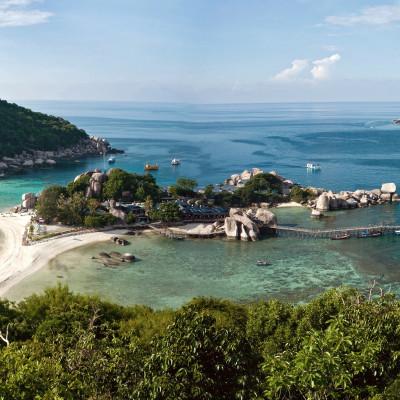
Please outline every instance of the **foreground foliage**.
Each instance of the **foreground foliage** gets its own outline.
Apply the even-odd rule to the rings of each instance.
[[[156,311],[144,306],[123,307],[92,296],[75,295],[66,287],[59,286],[47,289],[42,295],[34,295],[19,304],[14,304],[4,300],[0,301],[0,329],[4,336],[5,328],[9,323],[8,346],[4,340],[0,340],[0,398],[7,399],[252,399],[367,399],[371,400],[398,399],[400,384],[400,305],[392,295],[373,295],[372,290],[365,295],[354,289],[331,290],[304,306],[295,306],[275,300],[260,302],[246,306],[216,299],[196,298],[176,311],[169,309]]]

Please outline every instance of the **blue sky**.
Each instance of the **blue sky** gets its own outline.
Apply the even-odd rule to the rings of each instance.
[[[0,0],[0,98],[11,99],[115,100],[208,103],[235,102],[348,101],[400,101],[400,44],[400,1],[318,0],[101,0],[94,1],[84,0]]]

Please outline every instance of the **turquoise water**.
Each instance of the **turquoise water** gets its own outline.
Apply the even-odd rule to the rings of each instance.
[[[113,269],[103,267],[91,260],[90,256],[97,256],[99,252],[121,251],[121,247],[107,242],[86,246],[67,252],[54,260],[46,267],[11,290],[8,297],[17,301],[32,293],[59,282],[68,283],[73,291],[97,294],[121,304],[144,304],[155,308],[176,307],[196,296],[211,296],[225,298],[245,303],[268,298],[275,298],[295,302],[305,301],[322,293],[325,289],[346,284],[364,289],[376,278],[384,288],[390,288],[400,295],[400,237],[394,236],[364,239],[352,239],[345,241],[332,241],[328,239],[304,239],[280,237],[264,237],[261,241],[249,243],[224,239],[172,241],[162,237],[149,234],[144,237],[126,237],[132,244],[123,248],[123,252],[132,252],[137,258],[138,262]],[[319,228],[332,226],[345,227],[362,219],[373,222],[380,215],[386,215],[387,219],[397,219],[399,205],[393,204],[343,212],[333,213],[325,220],[311,220],[309,210],[302,208],[282,209],[274,210],[282,223]],[[256,260],[267,260],[272,264],[265,267],[255,266]]]
[[[76,102],[22,101],[21,104],[34,110],[64,117],[91,135],[107,138],[113,146],[127,151],[128,157],[117,156],[115,166],[134,172],[141,173],[146,162],[158,162],[160,169],[154,173],[160,186],[174,183],[179,176],[194,178],[202,185],[221,182],[232,174],[255,167],[269,171],[274,170],[286,177],[302,184],[340,191],[361,188],[370,189],[380,187],[383,182],[396,182],[400,172],[400,160],[398,156],[400,145],[400,127],[390,121],[399,116],[400,103],[333,103],[200,105],[116,102]],[[37,191],[40,187],[53,184],[65,184],[81,172],[95,168],[103,168],[103,159],[81,159],[79,163],[62,163],[54,171],[47,170],[12,178],[8,184],[6,179],[0,186],[0,209],[20,202],[21,191]],[[322,172],[310,174],[304,166],[310,161],[322,163]],[[176,167],[169,165],[174,157],[181,159],[181,165]]]
[[[400,127],[390,122],[399,116],[400,103],[339,103],[200,105],[105,102],[32,102],[19,102],[35,110],[61,116],[93,135],[107,138],[113,146],[126,150],[127,156],[118,156],[114,166],[142,174],[145,162],[158,162],[160,168],[154,175],[160,185],[173,184],[178,176],[194,178],[202,185],[221,182],[232,174],[255,167],[278,173],[302,184],[336,191],[379,188],[383,182],[399,183],[400,163]],[[136,264],[117,269],[105,269],[89,259],[91,255],[114,249],[109,242],[77,249],[62,255],[11,291],[10,298],[19,299],[57,281],[68,283],[76,291],[95,293],[123,304],[141,303],[158,308],[167,306],[176,307],[198,295],[222,297],[244,302],[265,298],[275,297],[296,302],[309,299],[329,287],[347,284],[363,288],[379,277],[381,284],[400,294],[400,238],[392,236],[370,239],[354,239],[345,241],[307,240],[280,237],[264,239],[256,243],[246,243],[215,240],[172,242],[164,238],[150,235],[146,238],[135,237],[127,249],[140,259]],[[53,170],[42,170],[0,180],[0,210],[20,202],[21,193],[36,192],[48,185],[65,184],[84,171],[104,167],[101,157],[61,163]],[[400,224],[398,203],[361,209],[328,213],[328,218],[321,220],[311,220],[308,209],[275,209],[280,223],[319,229],[378,224]],[[309,161],[322,163],[322,171],[309,173],[304,166]],[[267,259],[272,263],[270,267],[255,267],[257,259]],[[183,163],[177,167],[171,167],[170,160],[176,157]]]

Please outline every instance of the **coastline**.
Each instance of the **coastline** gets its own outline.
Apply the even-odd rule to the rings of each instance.
[[[0,229],[3,234],[3,241],[0,246],[0,297],[4,297],[8,290],[19,283],[24,279],[33,274],[43,267],[52,259],[64,252],[78,247],[96,242],[107,241],[112,236],[119,233],[119,230],[104,232],[93,232],[81,234],[76,237],[72,236],[55,238],[42,243],[35,244],[34,246],[22,246],[22,238],[25,226],[31,216],[12,216],[0,218]]]

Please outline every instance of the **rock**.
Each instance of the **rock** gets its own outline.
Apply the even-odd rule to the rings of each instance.
[[[338,210],[339,208],[339,203],[337,198],[333,195],[333,196],[329,198],[329,209],[332,210]]]
[[[8,165],[6,163],[2,162],[0,162],[0,170],[4,170],[8,169]]]
[[[240,240],[245,241],[251,241],[252,239],[249,233],[244,225],[241,225],[240,238]]]
[[[34,162],[31,160],[27,160],[23,162],[22,166],[25,167],[32,167],[34,166]]]
[[[257,175],[257,174],[261,174],[265,172],[257,168],[252,168],[253,170],[253,177]]]
[[[47,159],[46,162],[46,164],[54,166],[55,164],[56,166],[56,161],[55,161],[51,159]]]
[[[38,158],[34,160],[34,164],[38,166],[39,166],[43,165],[44,161],[42,158]]]
[[[224,223],[224,228],[226,235],[229,239],[237,239],[239,236],[239,230],[237,221],[232,217],[226,217]]]
[[[110,255],[108,253],[102,252],[100,254],[99,252],[99,257],[106,258],[110,258]]]
[[[312,218],[321,218],[325,216],[319,211],[317,210],[312,210],[311,215]]]
[[[34,196],[33,198],[29,198],[23,201],[22,203],[22,207],[28,209],[32,209],[36,204],[36,199]]]
[[[136,260],[134,255],[130,253],[126,253],[122,255],[123,259],[127,262],[135,262]]]
[[[100,183],[96,181],[91,178],[90,182],[89,182],[91,190],[92,190],[92,197],[99,197],[101,193],[102,187],[101,183]]]
[[[241,213],[238,212],[234,213],[230,213],[230,217],[234,218],[236,221],[241,223],[246,229],[246,235],[253,241],[257,241],[259,238],[259,230],[256,224],[248,217],[240,212]],[[241,226],[241,232],[244,230]]]
[[[22,200],[26,200],[31,198],[35,198],[35,194],[33,193],[26,193],[22,195]]]
[[[360,200],[359,205],[360,207],[364,207],[368,206],[369,201],[367,195],[363,195]]]
[[[392,195],[392,200],[398,201],[400,198],[400,196],[396,193]]]
[[[103,183],[106,181],[107,177],[108,176],[104,173],[98,172],[94,172],[92,175],[92,179],[93,179],[98,182]],[[97,171],[99,171],[98,169]]]
[[[383,193],[387,193],[392,194],[396,192],[396,187],[395,183],[385,183],[383,184],[382,185],[381,190]]]
[[[276,229],[278,224],[276,215],[266,209],[258,208],[254,216],[255,219],[261,221],[262,223],[262,228]]]
[[[93,191],[91,187],[89,185],[86,189],[85,196],[86,199],[91,199],[93,196]]]
[[[252,178],[253,177],[253,173],[251,171],[247,170],[243,171],[240,175],[240,179],[243,180],[248,180]]]
[[[350,207],[348,201],[346,199],[342,198],[338,198],[339,206],[339,208],[346,209]]]
[[[392,196],[392,194],[388,193],[382,193],[382,195],[380,197],[381,200],[386,201],[390,201]]]
[[[322,195],[318,197],[316,205],[316,209],[320,211],[329,211],[329,198],[327,194],[325,193],[322,194]]]
[[[358,201],[356,199],[352,198],[346,200],[347,203],[350,208],[354,208],[358,207]]]
[[[200,236],[208,236],[212,235],[215,231],[216,226],[213,224],[200,224],[197,226],[187,231],[188,236],[189,235]]]
[[[233,174],[231,177],[231,179],[234,185],[236,185],[240,180],[240,175],[236,174]]]
[[[370,191],[375,194],[379,197],[381,196],[382,192],[380,189],[374,189]]]

